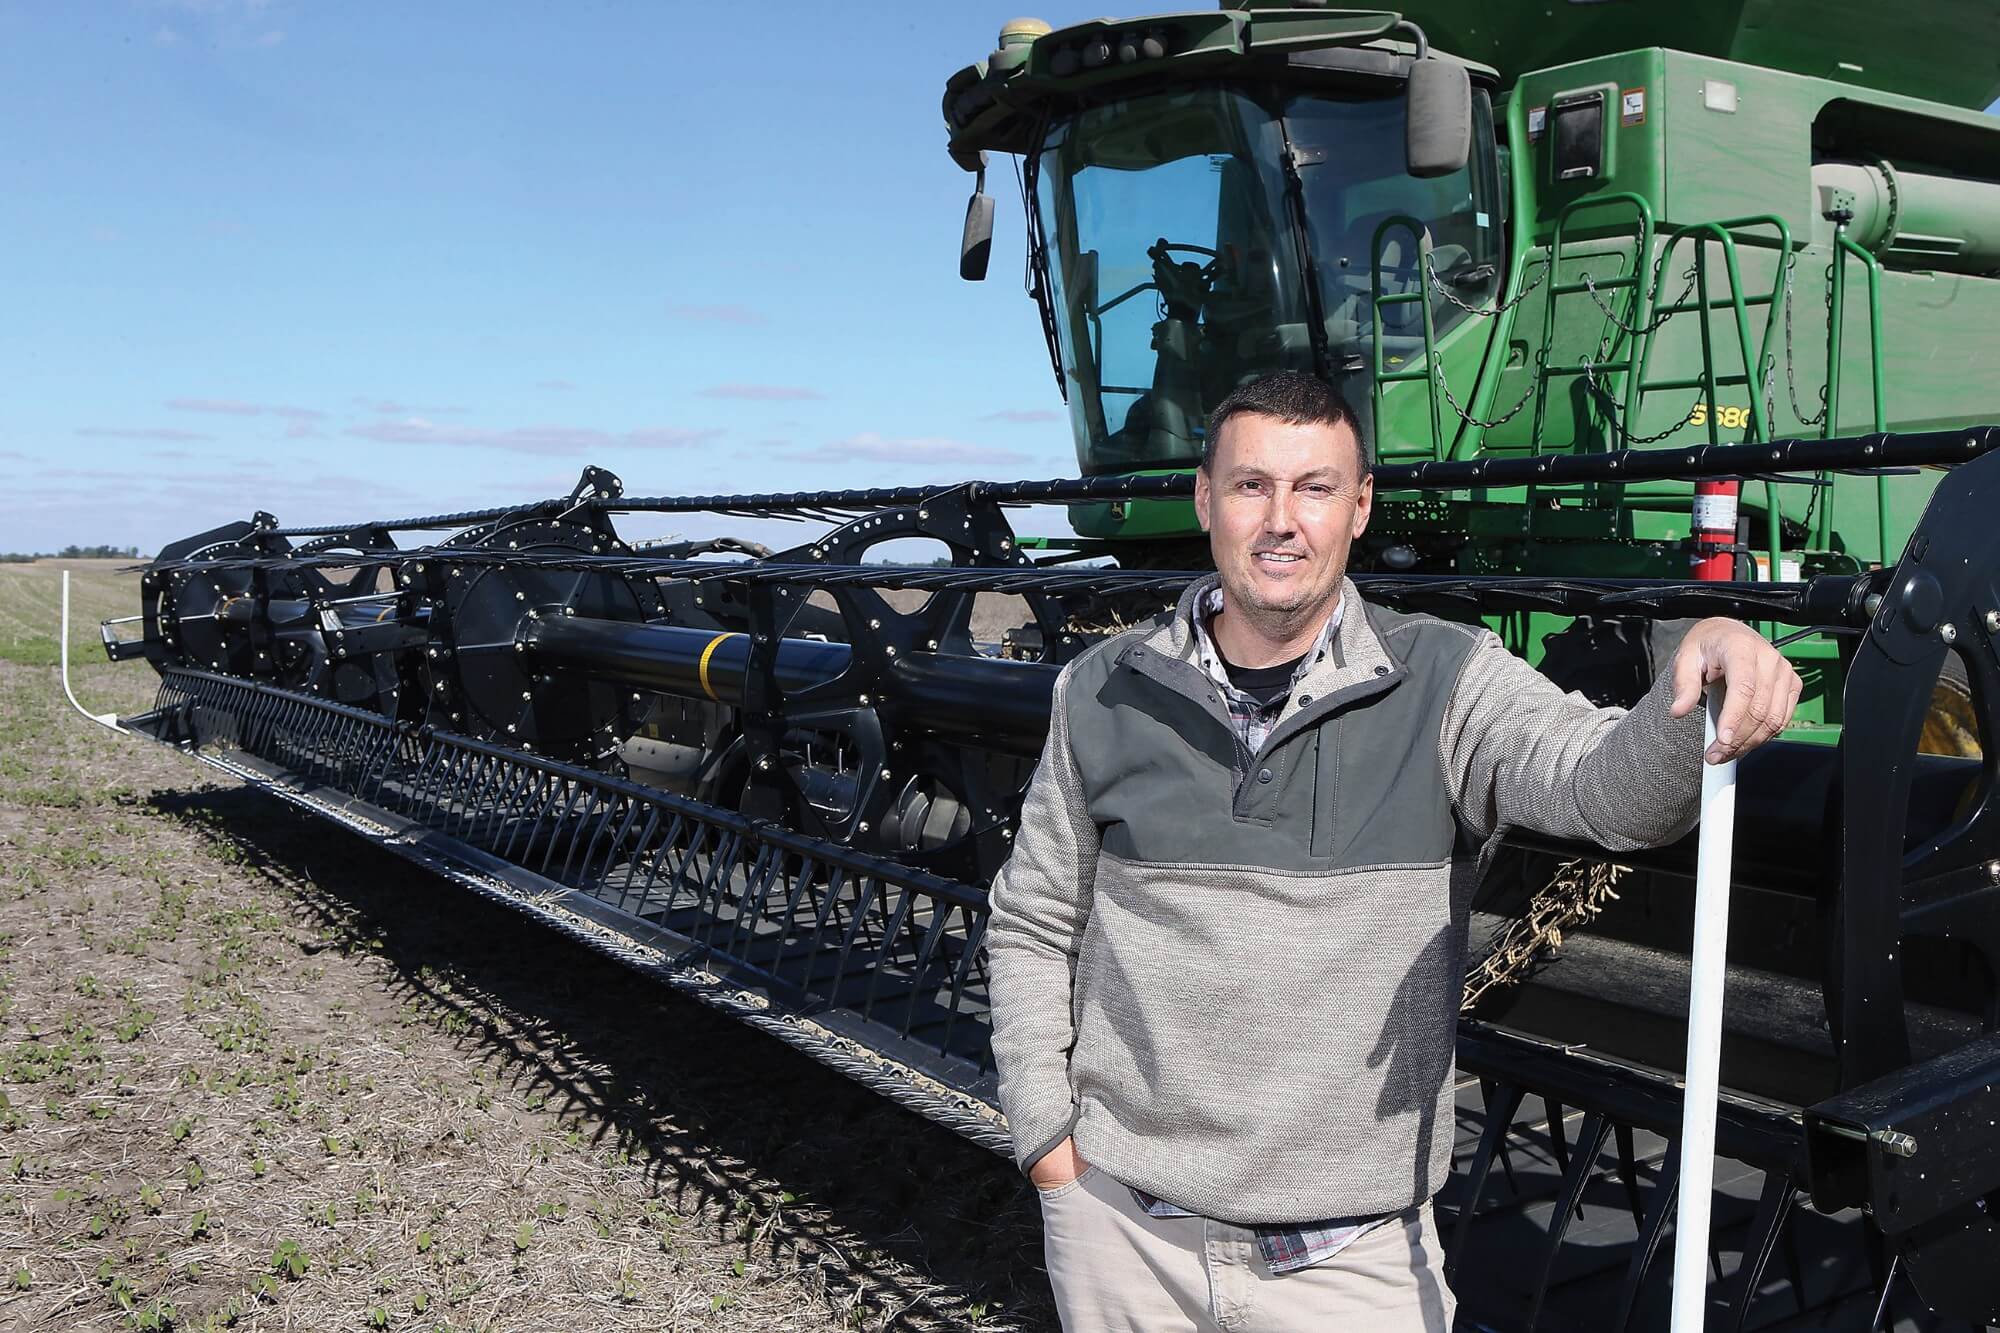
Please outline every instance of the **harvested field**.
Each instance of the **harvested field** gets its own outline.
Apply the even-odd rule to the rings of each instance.
[[[0,1329],[1051,1329],[1033,1194],[1010,1167],[789,1051],[271,798],[211,781],[204,770],[149,743],[119,739],[74,716],[60,698],[53,633],[60,562],[0,566]],[[98,660],[95,620],[136,610],[136,580],[106,562],[73,562],[85,643],[74,651],[79,692],[92,710],[137,711],[151,699],[152,671]]]

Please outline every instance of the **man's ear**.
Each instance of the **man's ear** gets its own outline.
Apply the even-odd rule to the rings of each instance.
[[[1373,485],[1373,472],[1364,475],[1357,491],[1351,538],[1358,539],[1365,532],[1372,513]]]
[[[1197,467],[1195,474],[1194,507],[1200,528],[1203,532],[1208,532],[1211,526],[1210,517],[1210,506],[1212,502],[1212,495],[1208,470],[1203,467]]]

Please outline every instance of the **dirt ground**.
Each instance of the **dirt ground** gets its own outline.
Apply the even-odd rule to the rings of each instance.
[[[53,635],[59,562],[0,566],[0,1329],[1019,1329],[1052,1329],[1034,1199],[1012,1168],[776,1044],[264,796],[213,781],[193,762],[88,724],[62,704]],[[106,665],[94,643],[97,619],[136,610],[136,580],[109,563],[78,562],[78,690],[92,710],[144,708],[154,676],[143,664]]]

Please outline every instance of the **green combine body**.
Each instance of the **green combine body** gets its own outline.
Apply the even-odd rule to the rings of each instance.
[[[996,52],[950,79],[943,104],[956,160],[977,171],[990,151],[1022,157],[1034,284],[1085,475],[1192,467],[1208,409],[1245,378],[1288,366],[1324,374],[1362,408],[1377,460],[1404,462],[1929,429],[2000,417],[2000,389],[1982,364],[2000,325],[2000,121],[1976,111],[2000,93],[2000,5],[1946,0],[1887,17],[1851,3],[1432,5],[1411,15],[1239,3],[1217,10],[1073,26],[1010,23]],[[1688,578],[1693,485],[1669,483],[1383,496],[1357,564],[1399,571]],[[1734,576],[1784,580],[1893,562],[1934,485],[1935,473],[1742,485]],[[1523,613],[1488,622],[1558,676],[1609,699],[1643,678],[1651,657],[1612,628]],[[1201,550],[1190,507],[1165,500],[1075,507],[1073,546],[1135,563],[1188,563]],[[1461,168],[1418,177],[1406,159],[1411,70],[1431,61],[1462,66],[1471,86],[1471,149]],[[1837,644],[1809,638],[1789,646],[1810,682],[1794,738],[1837,737],[1841,675]]]

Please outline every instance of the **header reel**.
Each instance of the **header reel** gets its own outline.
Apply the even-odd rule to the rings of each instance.
[[[144,578],[146,643],[155,666],[196,668],[267,681],[281,687],[394,717],[404,695],[396,658],[401,651],[423,641],[422,631],[399,616],[385,553],[394,549],[384,533],[329,535],[297,548],[273,532],[277,522],[262,512],[250,523],[231,524],[163,549],[159,559],[183,562],[182,569]],[[243,562],[288,555],[351,555],[354,563],[263,569]]]
[[[493,553],[519,557],[630,554],[598,510],[576,516],[505,519],[457,534],[445,546],[460,557],[414,562],[403,576],[412,615],[426,614],[438,625],[416,661],[429,721],[458,732],[593,767],[613,765],[621,742],[640,728],[653,709],[644,696],[534,659],[527,649],[539,621],[581,616],[603,623],[640,623],[660,617],[664,603],[651,580],[542,568],[526,562],[469,563],[469,553]]]

